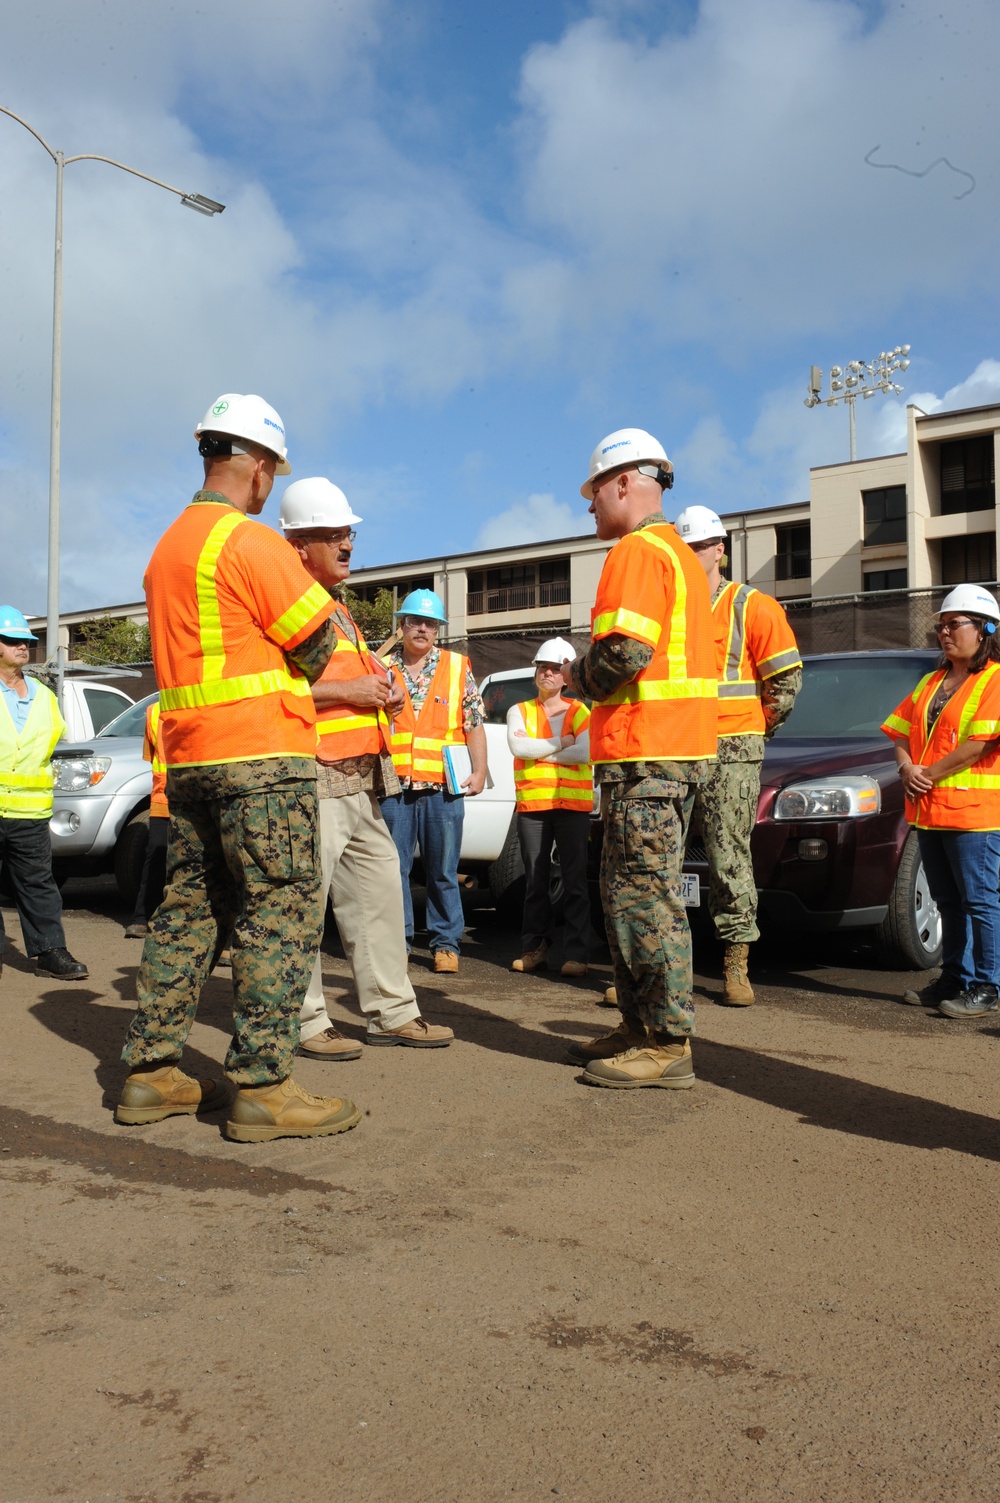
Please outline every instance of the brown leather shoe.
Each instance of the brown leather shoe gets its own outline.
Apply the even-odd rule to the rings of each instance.
[[[641,1048],[633,1048],[607,1059],[596,1059],[589,1064],[583,1074],[583,1080],[594,1085],[626,1089],[631,1088],[654,1087],[674,1089],[689,1089],[695,1084],[690,1042],[678,1040],[666,1045],[650,1041]]]
[[[135,922],[137,923],[131,923],[124,929],[124,937],[127,939],[137,939],[144,938],[147,933],[148,926],[144,923]]]
[[[548,943],[544,941],[533,950],[526,952],[511,962],[511,969],[516,972],[529,973],[547,966],[547,959]]]
[[[284,1137],[311,1137],[337,1134],[352,1129],[361,1119],[361,1111],[348,1099],[315,1096],[305,1091],[289,1076],[283,1082],[253,1087],[242,1086],[234,1098],[225,1130],[227,1138],[243,1142],[262,1142]]]
[[[362,1053],[362,1046],[354,1040],[346,1038],[331,1026],[320,1033],[300,1042],[299,1054],[330,1060],[352,1060],[360,1058]]]
[[[447,950],[440,949],[433,952],[433,971],[438,974],[453,974],[458,972],[459,966],[459,958],[457,954]]]
[[[641,1025],[633,1025],[623,1017],[615,1029],[588,1042],[571,1044],[566,1051],[571,1062],[585,1065],[594,1060],[610,1058],[631,1047],[638,1047],[647,1043],[647,1032]]]
[[[561,967],[561,975],[568,977],[581,977],[587,974],[588,966],[586,962],[575,960],[566,960]]]
[[[447,1047],[454,1039],[453,1029],[440,1025],[430,1025],[421,1016],[411,1020],[394,1030],[384,1030],[376,1023],[370,1020],[366,1034],[366,1042],[373,1045],[401,1045],[420,1048]]]
[[[198,1080],[186,1075],[177,1065],[166,1065],[153,1070],[133,1073],[126,1080],[115,1113],[115,1121],[123,1125],[141,1125],[160,1121],[172,1115],[187,1114],[213,1110],[225,1103],[229,1095],[227,1084],[209,1079]]]

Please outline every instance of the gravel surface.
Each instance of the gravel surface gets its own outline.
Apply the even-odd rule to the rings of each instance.
[[[897,1001],[911,977],[881,971],[864,947],[802,941],[793,951],[772,938],[751,955],[759,1002],[749,1010],[719,1007],[718,951],[701,944],[695,1090],[607,1092],[583,1086],[563,1050],[614,1022],[595,1002],[610,978],[606,955],[579,983],[509,972],[517,941],[487,909],[471,907],[469,940],[457,977],[435,977],[419,950],[411,972],[426,1017],[453,1025],[460,1041],[447,1050],[369,1049],[353,1064],[300,1059],[295,1075],[307,1089],[351,1095],[365,1111],[358,1129],[331,1139],[239,1146],[222,1138],[222,1114],[122,1129],[110,1117],[123,1075],[117,1056],[132,1004],[139,944],[122,939],[123,911],[106,882],[67,888],[68,945],[92,969],[89,982],[67,985],[34,976],[10,909],[4,972],[0,1160],[5,1232],[0,1247],[1,1503],[254,1503],[332,1497],[344,1503],[464,1503],[468,1500],[872,1500],[994,1500],[998,1474],[997,1209],[1000,1168],[999,1019],[957,1024]],[[184,1065],[217,1076],[230,1028],[228,973],[209,981]],[[363,1033],[343,959],[331,952],[324,961],[332,1012],[345,1033]]]

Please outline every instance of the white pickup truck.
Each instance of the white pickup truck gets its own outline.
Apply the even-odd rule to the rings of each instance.
[[[100,733],[103,728],[131,705],[134,701],[126,692],[99,679],[67,674],[63,681],[62,702],[62,713],[67,726],[66,740],[70,742],[84,741]],[[53,688],[52,681],[48,673],[29,665],[26,671]]]

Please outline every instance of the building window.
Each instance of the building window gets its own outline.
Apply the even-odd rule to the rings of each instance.
[[[870,546],[906,542],[906,486],[899,485],[862,492],[864,515],[864,546]]]
[[[991,509],[995,507],[994,443],[992,435],[940,444],[941,514],[950,514]]]
[[[811,573],[810,523],[802,523],[776,527],[776,580],[809,578]]]
[[[863,574],[864,591],[879,591],[901,589],[907,588],[907,571],[905,567],[891,569],[867,571]]]
[[[992,582],[996,579],[996,538],[994,533],[983,533],[943,539],[941,549],[942,585],[955,585],[963,583]]]
[[[570,559],[564,558],[501,566],[491,569],[469,571],[468,578],[467,614],[499,613],[566,604],[570,602]]]

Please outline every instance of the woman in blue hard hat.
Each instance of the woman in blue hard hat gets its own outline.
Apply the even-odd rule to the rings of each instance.
[[[429,589],[410,591],[397,612],[403,638],[389,658],[404,690],[404,702],[392,725],[392,759],[403,790],[382,802],[382,811],[400,857],[407,945],[411,949],[414,925],[409,879],[418,843],[426,881],[429,944],[435,973],[457,972],[464,919],[457,877],[464,819],[464,798],[482,792],[487,775],[487,748],[482,701],[467,657],[437,647],[438,629],[448,621],[440,597]],[[455,781],[454,767],[461,762],[468,767],[467,775]]]
[[[940,667],[922,678],[910,695],[888,716],[881,729],[895,742],[898,771],[904,788],[907,819],[917,830],[922,864],[942,921],[943,969],[940,978],[922,991],[904,993],[906,1002],[937,1006],[943,1015],[957,1018],[978,1016],[1000,1010],[1000,725],[1000,607],[991,593],[980,585],[960,585],[943,600],[935,629],[943,652]]]

